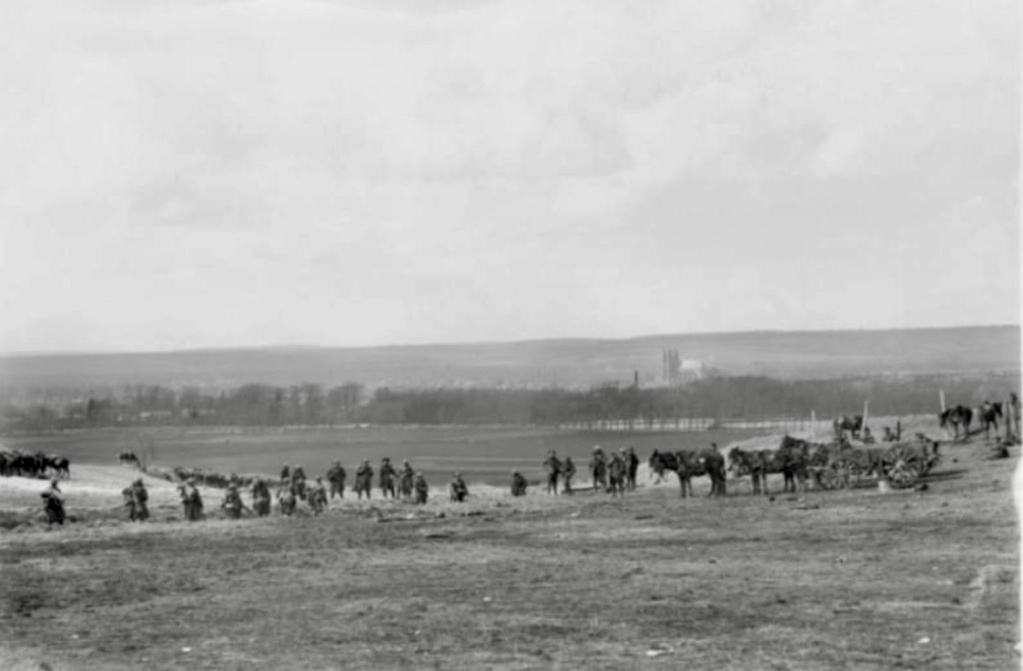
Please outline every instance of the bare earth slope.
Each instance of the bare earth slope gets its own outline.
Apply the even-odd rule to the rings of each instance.
[[[452,504],[437,490],[426,508],[378,500],[334,505],[323,517],[224,520],[216,509],[216,492],[205,492],[214,518],[194,525],[182,522],[171,485],[151,480],[155,519],[142,525],[124,522],[118,492],[135,473],[115,467],[83,467],[65,487],[74,524],[48,531],[38,517],[37,483],[0,478],[0,510],[7,511],[0,537],[0,669],[70,669],[435,668],[448,669],[891,669],[1006,669],[1019,667],[1019,535],[1012,497],[1018,447],[1008,460],[987,460],[991,447],[976,437],[971,444],[945,447],[946,458],[921,491],[882,493],[874,486],[843,492],[779,495],[780,481],[771,481],[775,499],[750,496],[745,485],[735,485],[726,499],[679,499],[676,485],[644,486],[619,501],[588,492],[555,497],[533,490],[516,500],[493,488],[474,487],[469,503]]]

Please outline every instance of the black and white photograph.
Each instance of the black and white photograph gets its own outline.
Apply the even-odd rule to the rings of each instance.
[[[1021,668],[1021,231],[1020,208],[1021,9],[1012,0],[0,0],[0,668],[9,671],[246,670],[640,671],[1004,670]]]

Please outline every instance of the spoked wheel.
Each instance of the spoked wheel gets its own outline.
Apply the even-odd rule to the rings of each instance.
[[[855,488],[859,485],[861,477],[864,475],[864,470],[858,463],[850,463],[846,468],[848,475],[845,487],[851,489]]]
[[[848,465],[843,462],[838,462],[831,465],[824,473],[824,479],[829,489],[848,489],[850,486],[851,474]]]
[[[906,460],[900,459],[890,466],[888,470],[888,479],[893,488],[901,489],[911,487],[915,484],[920,475],[919,468],[915,463]]]
[[[896,446],[888,452],[883,460],[886,474],[891,485],[895,488],[907,488],[913,486],[922,474],[923,466],[917,454],[903,446]]]

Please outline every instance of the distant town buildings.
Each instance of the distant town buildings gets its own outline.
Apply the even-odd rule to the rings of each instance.
[[[682,359],[677,349],[664,349],[662,353],[663,369],[663,379],[666,384],[673,385],[680,385],[704,379],[707,369],[703,360],[697,359]]]

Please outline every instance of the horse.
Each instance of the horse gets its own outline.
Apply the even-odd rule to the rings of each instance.
[[[118,454],[118,460],[121,465],[132,465],[137,468],[139,468],[141,464],[140,460],[134,452],[126,449]]]
[[[863,427],[863,415],[856,415],[851,417],[847,416],[843,416],[833,420],[833,429],[836,438],[842,438],[847,430],[850,432],[852,438],[859,439],[859,434]]]
[[[808,441],[784,435],[778,449],[773,458],[773,465],[781,471],[784,477],[784,491],[795,493],[797,480],[801,490],[805,493],[809,462],[812,454],[811,445]]]
[[[782,473],[784,478],[783,493],[795,493],[798,479],[801,490],[805,492],[808,468],[811,457],[810,443],[785,435],[777,450],[746,451],[736,447],[729,452],[730,469],[738,475],[751,475],[753,482],[753,494],[768,494],[767,477],[769,473]]]
[[[768,463],[770,459],[768,450],[748,451],[735,446],[728,453],[729,470],[737,476],[750,475],[752,482],[754,495],[768,492],[766,487],[768,470]],[[763,492],[761,485],[763,479]]]
[[[973,412],[970,408],[960,405],[958,405],[953,408],[949,408],[938,414],[941,428],[947,429],[950,424],[954,432],[953,440],[959,440],[960,426],[963,430],[963,435],[962,440],[968,440],[973,416]]]
[[[654,450],[648,462],[652,471],[662,478],[666,471],[673,471],[678,475],[682,499],[692,495],[691,478],[706,475],[711,479],[711,490],[708,496],[726,496],[726,479],[725,458],[714,448],[706,448],[701,450],[679,450],[675,452],[661,452]]]
[[[990,437],[990,429],[993,424],[995,433],[995,438],[999,439],[999,431],[998,418],[1003,416],[1003,406],[1002,402],[995,402],[985,401],[976,411],[981,427],[984,431],[986,440]]]
[[[55,455],[51,455],[47,457],[47,466],[53,471],[55,476],[59,479],[70,479],[70,463],[68,458]]]

